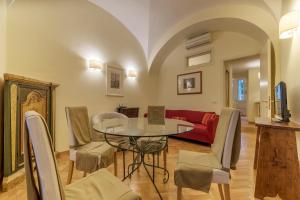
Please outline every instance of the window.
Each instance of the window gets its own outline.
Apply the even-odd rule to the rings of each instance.
[[[237,101],[245,101],[245,80],[243,79],[239,79],[237,82]]]
[[[195,55],[187,57],[187,67],[191,67],[196,66],[210,64],[211,62],[212,57],[211,55],[211,51],[206,51],[208,52],[205,52]]]

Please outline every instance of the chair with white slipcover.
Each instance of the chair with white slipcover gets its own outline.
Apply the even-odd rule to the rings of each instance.
[[[125,115],[121,113],[113,112],[104,112],[106,113],[102,113],[94,114],[91,119],[92,126],[103,123],[105,120],[116,119],[120,119],[120,122],[124,123],[124,127],[128,121],[128,117]],[[119,136],[106,135],[105,137],[110,141],[108,142],[113,142],[115,145],[121,147],[116,150],[122,152],[123,156],[123,175],[125,178],[125,154],[126,148],[122,148],[122,145],[130,144],[129,139],[125,137]],[[93,140],[96,141],[100,141],[104,142],[106,141],[104,138],[103,134],[99,133],[100,132],[93,131]]]
[[[68,127],[69,133],[69,144],[70,148],[69,153],[69,169],[68,173],[67,184],[71,183],[73,172],[74,164],[76,164],[76,169],[84,171],[84,176],[86,176],[87,170],[81,169],[86,166],[80,167],[80,166],[84,165],[88,165],[84,163],[91,163],[88,158],[95,154],[99,160],[99,167],[95,168],[90,173],[100,168],[107,168],[110,164],[114,163],[114,173],[117,177],[117,157],[115,148],[111,147],[110,145],[105,142],[96,142],[92,140],[92,133],[89,120],[87,108],[85,107],[66,107],[65,109]],[[78,161],[78,154],[83,151],[86,151],[84,155],[80,157],[86,157],[87,159],[83,161],[82,165],[78,165],[80,164],[75,161]],[[79,142],[79,138],[80,134],[85,135],[85,142]],[[97,149],[97,145],[102,147]]]
[[[182,195],[182,188],[189,188],[206,192],[209,191],[211,183],[217,183],[221,198],[223,200],[224,196],[222,186],[223,184],[225,195],[225,199],[230,200],[230,191],[229,187],[230,175],[230,169],[234,169],[239,157],[241,137],[240,132],[240,110],[229,108],[224,108],[221,113],[219,122],[217,127],[215,139],[212,145],[210,153],[202,153],[187,151],[180,151],[174,175],[174,180],[177,187],[177,199],[180,200]]]
[[[24,157],[26,177],[27,193],[27,198],[31,200],[37,200],[41,199],[46,200],[75,200],[86,199],[109,200],[141,200],[140,196],[133,192],[122,182],[111,174],[105,169],[101,169],[80,180],[68,185],[64,188],[63,188],[57,167],[56,160],[54,154],[52,143],[47,125],[43,117],[35,111],[29,111],[25,113],[26,129],[24,136]],[[32,152],[34,156],[36,165],[37,179],[34,179],[32,159]],[[33,151],[31,151],[31,147],[30,142],[31,142]]]

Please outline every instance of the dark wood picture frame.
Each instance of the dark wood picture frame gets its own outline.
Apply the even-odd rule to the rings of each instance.
[[[186,73],[177,75],[177,95],[183,95],[198,94],[202,94],[202,71],[195,71],[197,72]],[[200,84],[199,89],[199,91],[196,91],[187,93],[183,93],[179,91],[180,87],[179,89],[179,79],[183,76],[191,75],[193,74],[199,74],[199,83],[197,84]],[[196,84],[198,83],[193,83]]]
[[[106,66],[106,96],[120,97],[124,97],[124,69],[119,66],[108,64]],[[119,78],[118,83],[119,86],[118,86],[115,88],[111,86],[111,78],[112,78],[111,74],[117,74]]]

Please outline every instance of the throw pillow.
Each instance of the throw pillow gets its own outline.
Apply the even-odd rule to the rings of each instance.
[[[201,123],[205,125],[207,125],[207,124],[209,120],[214,118],[215,114],[209,113],[205,113],[202,119],[202,122]]]

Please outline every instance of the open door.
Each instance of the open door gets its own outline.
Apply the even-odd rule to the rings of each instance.
[[[225,93],[226,99],[226,107],[229,107],[230,105],[230,73],[228,69],[226,69],[225,72],[225,87],[226,95]]]
[[[261,117],[265,117],[272,118],[274,115],[274,98],[275,76],[275,54],[273,46],[270,40],[268,40],[262,49],[260,55],[261,64],[260,73],[260,113]]]

